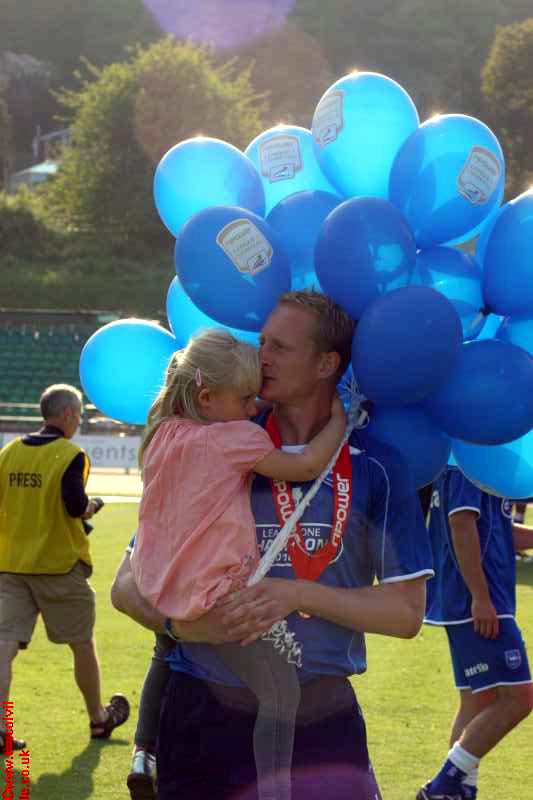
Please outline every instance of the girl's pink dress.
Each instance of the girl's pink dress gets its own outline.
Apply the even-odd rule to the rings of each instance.
[[[250,501],[251,473],[255,465],[275,449],[271,439],[259,425],[245,420],[202,425],[191,420],[173,418],[161,424],[146,450],[143,468],[143,492],[140,505],[139,523],[131,562],[134,576],[141,595],[165,615],[180,620],[193,620],[201,616],[229,591],[245,583],[258,561],[255,527]]]

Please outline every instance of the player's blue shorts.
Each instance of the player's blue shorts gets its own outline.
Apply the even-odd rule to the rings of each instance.
[[[469,689],[476,693],[493,687],[532,682],[524,640],[515,620],[511,618],[499,619],[500,629],[497,639],[484,638],[474,631],[473,622],[445,626],[450,647],[456,687],[460,690]]]

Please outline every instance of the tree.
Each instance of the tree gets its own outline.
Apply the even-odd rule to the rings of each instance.
[[[521,193],[533,182],[533,143],[531,132],[533,125],[533,77],[531,71],[533,60],[533,18],[520,23],[498,28],[490,53],[482,73],[482,89],[493,124],[499,136],[505,152],[508,173],[507,186],[512,196]]]
[[[334,80],[330,67],[316,39],[293,24],[287,23],[284,27],[254,39],[250,44],[235,51],[241,64],[251,64],[251,80],[256,90],[267,95],[270,107],[266,121],[266,126],[272,126],[278,123],[295,124],[310,128],[314,110],[321,96]]]
[[[77,226],[124,239],[136,237],[162,241],[164,226],[157,216],[152,197],[153,172],[164,153],[177,142],[200,133],[222,139],[242,148],[261,130],[264,102],[252,89],[248,70],[237,70],[234,62],[215,67],[208,52],[189,43],[176,43],[168,37],[146,49],[136,48],[128,61],[107,66],[101,70],[87,65],[93,80],[84,80],[79,91],[66,90],[60,93],[59,100],[73,115],[72,125],[73,143],[64,150],[64,158],[57,177],[46,190],[47,200],[53,212],[68,226]]]
[[[0,189],[4,188],[7,176],[9,164],[10,125],[10,121],[8,111],[7,104],[3,96],[5,87],[0,80]]]
[[[321,0],[296,0],[291,20],[317,39],[337,77],[355,68],[380,72],[398,81],[413,97],[422,119],[436,111],[478,114],[481,108],[480,87],[480,73],[497,25],[511,23],[531,15],[531,0],[391,0],[331,0],[327,5]]]

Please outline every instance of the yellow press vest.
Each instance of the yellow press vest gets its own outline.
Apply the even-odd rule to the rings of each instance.
[[[71,517],[66,510],[62,497],[61,482],[65,471],[77,454],[85,452],[68,439],[61,437],[51,442],[37,446],[25,445],[21,439],[12,440],[0,452],[0,572],[28,574],[64,574],[70,571],[79,559],[91,566],[89,544],[80,519]],[[84,484],[89,472],[89,462],[85,453]]]

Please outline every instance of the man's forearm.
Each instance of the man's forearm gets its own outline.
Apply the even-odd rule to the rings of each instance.
[[[303,612],[320,617],[347,628],[364,632],[408,638],[414,637],[418,632],[422,623],[425,609],[425,578],[417,578],[411,581],[402,581],[395,583],[384,583],[374,586],[351,589],[331,587],[307,581],[298,581],[298,609]]]
[[[521,524],[513,523],[513,530],[514,546],[517,551],[522,550],[533,549],[533,528]]]
[[[151,606],[140,594],[134,579],[128,555],[120,565],[111,588],[111,602],[117,610],[127,615],[140,624],[149,629],[156,632],[164,632],[164,615]]]
[[[490,593],[487,581],[482,564],[479,537],[476,530],[471,532],[456,533],[452,527],[452,537],[459,568],[462,576],[473,598],[490,598]]]

